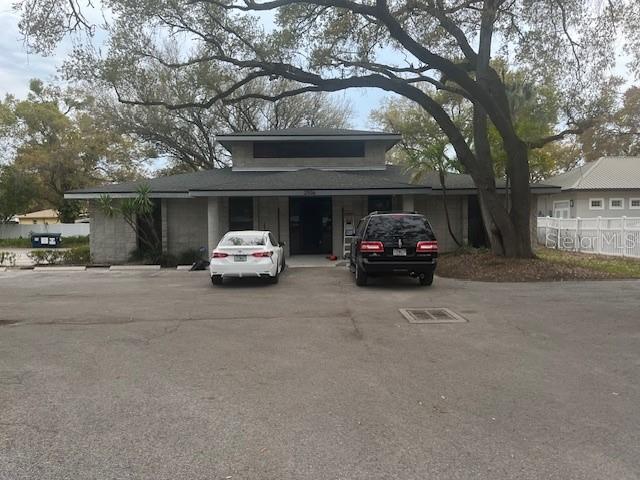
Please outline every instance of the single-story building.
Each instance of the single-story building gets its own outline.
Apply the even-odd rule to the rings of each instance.
[[[284,242],[287,255],[310,254],[332,254],[343,258],[348,237],[359,219],[371,211],[408,210],[425,214],[433,225],[442,250],[452,250],[456,246],[447,231],[442,193],[436,173],[426,174],[416,183],[402,167],[388,164],[386,154],[401,138],[399,134],[341,129],[301,128],[219,135],[215,139],[232,154],[232,167],[161,177],[146,181],[99,186],[68,192],[64,198],[94,200],[106,194],[115,200],[134,196],[141,182],[149,186],[156,206],[157,230],[165,252],[177,255],[189,249],[204,247],[211,251],[226,231],[250,229],[271,230],[278,240]],[[475,185],[469,175],[447,175],[448,206],[454,233],[461,241],[475,245],[483,245],[485,237]],[[90,202],[91,232],[91,250],[94,261],[116,263],[126,261],[137,245],[136,235],[123,219],[107,217],[94,202]],[[559,189],[548,185],[535,185],[532,193],[545,193]]]
[[[59,218],[58,211],[51,209],[42,210],[18,215],[16,215],[19,224],[24,225],[35,225],[56,224],[60,223]]]
[[[537,201],[537,214],[541,217],[545,216],[561,218],[584,218],[607,217],[640,217],[640,157],[602,157],[595,161],[550,178],[541,183],[560,187],[560,191],[539,195]]]

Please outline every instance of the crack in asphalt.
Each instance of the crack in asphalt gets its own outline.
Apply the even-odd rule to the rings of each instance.
[[[281,315],[269,316],[262,315],[248,316],[212,317],[206,316],[196,317],[191,317],[184,319],[176,320],[176,318],[137,318],[131,317],[127,320],[109,319],[90,321],[69,321],[65,320],[31,321],[12,320],[10,325],[15,328],[19,327],[40,326],[89,326],[112,325],[126,325],[140,323],[178,322],[179,324],[187,322],[212,321],[254,320],[276,320],[284,318],[285,314]],[[326,315],[314,315],[312,316],[298,315],[295,317],[302,320],[327,319],[334,319],[341,314],[328,314]],[[351,316],[349,312],[346,316]]]

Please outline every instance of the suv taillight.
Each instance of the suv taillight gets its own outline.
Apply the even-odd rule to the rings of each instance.
[[[384,246],[382,242],[378,241],[361,241],[358,248],[360,252],[375,253],[384,253]]]
[[[418,241],[416,248],[416,252],[421,253],[428,253],[437,252],[438,250],[438,242],[436,241],[420,241],[419,243]]]
[[[255,252],[251,254],[254,257],[270,257],[273,255],[273,251],[261,251],[259,252]]]
[[[217,252],[214,251],[212,254],[212,258],[223,258],[228,257],[228,255],[227,253]]]

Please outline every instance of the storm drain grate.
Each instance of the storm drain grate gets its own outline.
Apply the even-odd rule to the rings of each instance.
[[[399,309],[400,312],[409,323],[424,324],[457,323],[465,323],[469,321],[455,312],[447,308],[437,307],[439,308],[421,308]]]

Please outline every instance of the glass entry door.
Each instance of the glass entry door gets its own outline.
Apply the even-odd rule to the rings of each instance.
[[[332,253],[332,206],[330,197],[315,197],[311,198],[301,197],[291,197],[289,206],[290,216],[290,246],[291,254],[327,254]]]

